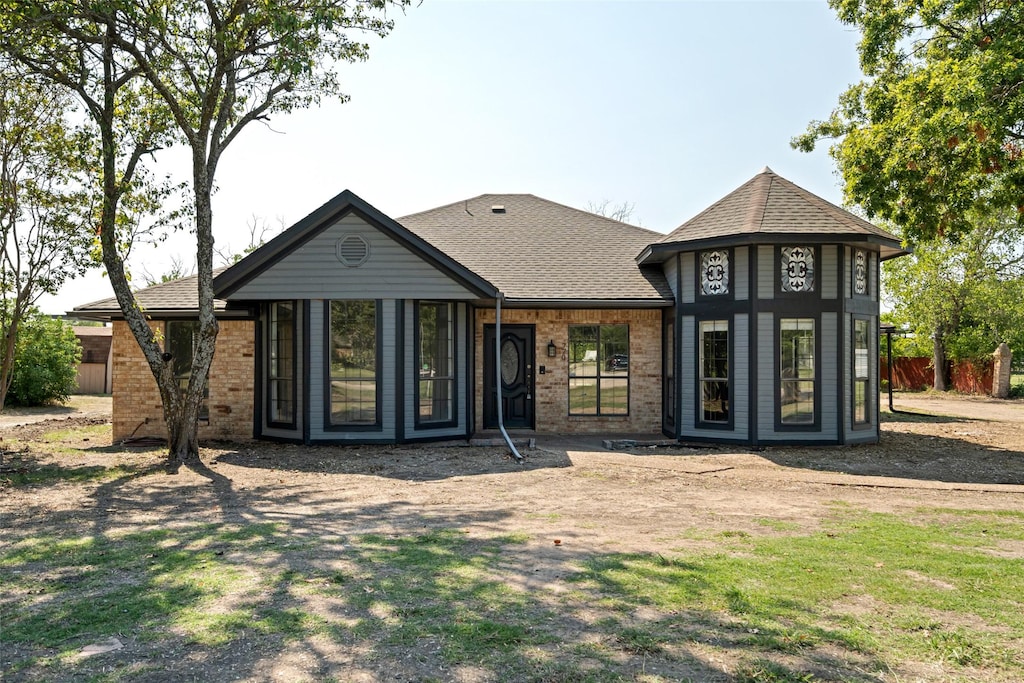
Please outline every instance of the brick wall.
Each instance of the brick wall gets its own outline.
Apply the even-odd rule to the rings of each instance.
[[[201,422],[200,439],[220,439],[243,440],[252,438],[254,350],[254,323],[250,321],[221,320],[209,382],[209,423]],[[159,392],[146,360],[126,323],[116,320],[113,324],[113,438],[115,442],[129,437],[149,436],[167,438]],[[163,321],[152,321],[151,328],[165,330]]]
[[[544,433],[653,433],[661,431],[662,398],[661,389],[662,351],[661,346],[662,314],[661,309],[619,310],[585,309],[573,310],[526,309],[502,309],[502,324],[530,324],[535,326],[536,366],[546,365],[546,372],[542,376],[535,368],[535,402],[537,431]],[[629,416],[569,416],[568,411],[568,362],[564,355],[567,346],[569,326],[584,324],[629,324]],[[494,324],[495,309],[477,309],[475,327],[477,355],[475,363],[477,430],[483,427],[483,354],[494,351],[483,348],[483,328],[485,324]],[[559,349],[556,358],[547,357],[547,345],[552,339]]]

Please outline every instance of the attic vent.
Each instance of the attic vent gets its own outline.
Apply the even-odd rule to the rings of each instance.
[[[506,213],[505,206],[503,205],[492,205],[491,209],[492,213],[498,214],[502,214]]]
[[[356,267],[360,266],[366,262],[369,256],[369,245],[363,237],[353,234],[340,239],[336,244],[336,254],[339,261],[346,266],[351,267]]]

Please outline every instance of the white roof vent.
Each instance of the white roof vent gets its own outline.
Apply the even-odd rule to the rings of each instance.
[[[336,244],[336,254],[339,261],[344,265],[348,267],[357,267],[362,265],[368,260],[370,248],[368,243],[361,235],[351,234],[338,240]]]
[[[492,205],[491,209],[492,213],[497,214],[502,214],[506,213],[505,205],[499,205],[495,204],[497,205]]]

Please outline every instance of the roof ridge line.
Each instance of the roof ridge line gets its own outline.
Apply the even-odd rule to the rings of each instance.
[[[750,206],[745,220],[741,228],[741,233],[759,233],[763,225],[771,188],[776,174],[763,172],[752,178],[753,185]]]

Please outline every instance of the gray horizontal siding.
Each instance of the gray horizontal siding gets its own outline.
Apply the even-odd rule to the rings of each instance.
[[[749,318],[748,314],[736,314],[734,321],[733,367],[732,394],[732,409],[734,413],[734,433],[738,436],[748,439],[750,415],[749,374],[750,370],[748,349],[750,341]]]
[[[750,288],[749,267],[748,263],[749,257],[749,247],[737,247],[734,252],[735,265],[734,266],[734,275],[735,283],[734,288],[736,300],[748,300],[750,297]]]
[[[774,434],[775,408],[776,401],[774,376],[775,374],[774,317],[772,313],[761,312],[757,316],[755,336],[757,340],[757,403],[757,426],[759,438],[767,438]]]
[[[674,255],[663,263],[663,270],[667,281],[675,299],[678,301],[680,296],[678,289],[678,255]]]
[[[696,252],[685,252],[680,255],[681,281],[681,297],[682,303],[693,303],[695,299],[696,273]]]
[[[763,299],[770,299],[774,298],[775,286],[774,287],[775,275],[777,271],[774,248],[767,245],[761,245],[757,247],[757,280],[758,298]]]
[[[445,299],[473,299],[478,297],[399,243],[354,215],[349,215],[328,228],[257,276],[234,293],[230,298],[238,300],[373,298],[380,299],[415,297]],[[342,238],[352,233],[362,237],[369,243],[369,258],[362,266],[346,267],[337,259],[336,244]]]
[[[840,251],[836,245],[823,245],[821,248],[821,295],[823,299],[836,299],[838,295],[838,277],[839,267],[838,260]]]
[[[680,395],[681,411],[678,422],[683,435],[694,434],[695,423],[696,397],[695,393],[696,381],[696,325],[694,316],[683,315],[682,320],[681,338],[678,345],[680,354],[679,375],[677,379],[677,391]]]

